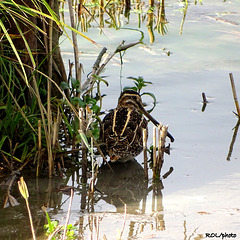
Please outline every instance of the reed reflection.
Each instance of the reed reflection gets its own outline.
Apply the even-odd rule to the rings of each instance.
[[[79,219],[79,230],[80,236],[86,236],[86,233],[91,235],[93,238],[99,236],[99,227],[106,217],[107,222],[118,213],[122,213],[122,221],[124,221],[124,216],[128,216],[125,229],[125,235],[127,231],[128,238],[135,237],[142,233],[146,233],[151,229],[157,231],[161,231],[165,230],[165,225],[163,209],[163,197],[162,192],[163,186],[162,181],[157,181],[151,184],[145,180],[144,170],[141,164],[140,164],[134,159],[125,163],[113,162],[109,162],[112,171],[107,164],[100,166],[95,188],[94,203],[93,205],[87,203],[86,198],[82,198],[81,206],[85,206],[87,210],[91,210],[92,214],[82,214]],[[115,207],[116,211],[111,210],[109,211],[103,207],[100,215],[98,209],[97,213],[93,213],[95,205],[95,209],[98,203],[103,206],[103,201]],[[150,221],[145,221],[144,217],[142,221],[136,216],[145,216],[145,214],[149,217]]]
[[[232,138],[229,148],[229,150],[228,154],[226,158],[229,162],[230,161],[233,150],[234,144],[236,140],[237,135],[240,123],[240,118],[238,118],[238,120],[234,128],[234,132]]]
[[[100,34],[104,33],[103,32],[103,28],[113,28],[117,29],[126,28],[130,21],[130,14],[137,14],[136,28],[135,27],[127,28],[130,30],[136,31],[136,29],[146,28],[148,32],[150,41],[152,44],[155,40],[154,30],[158,30],[156,31],[163,36],[163,35],[167,34],[167,23],[165,12],[165,1],[163,0],[155,2],[150,0],[148,4],[139,0],[135,1],[126,0],[122,1],[108,1],[104,2],[103,0],[97,1],[84,1],[80,0],[82,1],[75,3],[76,14],[78,15],[78,28],[83,32],[87,32],[89,28],[94,27],[100,28]],[[131,22],[131,24],[135,24],[135,22]]]

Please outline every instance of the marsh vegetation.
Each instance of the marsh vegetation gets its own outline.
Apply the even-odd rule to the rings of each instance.
[[[206,231],[233,231],[238,234],[237,229],[233,223],[238,216],[237,195],[232,184],[239,180],[237,159],[239,153],[237,133],[239,120],[231,112],[234,108],[228,73],[233,72],[238,94],[239,58],[236,54],[239,49],[239,12],[236,7],[239,2],[179,1],[78,1],[60,2],[60,6],[54,1],[14,2],[9,0],[0,2],[0,82],[0,167],[2,183],[5,187],[1,189],[2,205],[7,209],[1,210],[4,238],[9,231],[9,239],[25,239],[31,237],[30,226],[25,209],[25,200],[21,198],[16,183],[23,174],[30,195],[28,199],[32,214],[35,232],[39,239],[47,239],[43,232],[43,226],[47,224],[48,234],[57,229],[55,218],[64,226],[66,221],[60,221],[68,215],[69,199],[73,200],[67,233],[60,229],[57,237],[62,238],[64,234],[71,238],[111,239],[115,238],[130,239],[141,237],[169,239],[178,239],[180,233],[184,239],[193,238],[204,239]],[[170,148],[171,156],[167,154],[154,183],[154,159],[158,154],[153,151],[161,146],[154,140],[153,135],[157,135],[150,124],[145,163],[143,154],[135,161],[123,165],[107,163],[107,159],[101,152],[100,123],[107,110],[116,107],[118,95],[126,87],[139,91],[148,110],[160,121],[167,125],[177,141]],[[219,188],[235,197],[215,204]],[[203,221],[210,222],[218,219],[216,228],[209,230]],[[224,218],[227,223],[224,229],[219,217],[225,213]],[[41,205],[46,205],[50,219],[41,209]],[[74,196],[65,195],[70,193],[74,188]],[[149,182],[145,181],[147,168]],[[109,222],[113,228],[109,232]],[[204,91],[205,101],[201,96]],[[76,224],[76,229],[70,224]]]

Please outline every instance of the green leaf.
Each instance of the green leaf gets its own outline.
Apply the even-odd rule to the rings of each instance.
[[[149,92],[143,92],[141,95],[141,96],[146,95],[150,96],[153,100],[153,104],[154,106],[147,112],[150,112],[155,108],[156,104],[156,98],[154,94]]]
[[[79,89],[80,85],[80,83],[78,79],[71,77],[70,76],[71,84],[73,89]]]
[[[91,150],[91,148],[88,142],[86,135],[80,130],[79,129],[79,133],[81,137],[81,138],[88,149],[90,152]]]
[[[1,19],[0,20],[0,26],[8,41],[11,46],[12,49],[20,65],[21,66],[24,77],[25,82],[27,86],[29,86],[28,79],[26,74],[25,69],[22,62],[20,57],[14,44],[10,36]]]
[[[69,84],[66,82],[64,81],[60,83],[60,87],[63,91],[64,90],[70,89]]]
[[[5,140],[9,137],[6,135],[4,136],[3,136],[0,142],[0,148],[1,150],[3,143],[4,145]]]
[[[124,87],[123,89],[124,91],[130,89],[136,91],[138,91],[137,87]]]
[[[91,108],[91,110],[95,113],[101,112],[100,111],[100,107],[97,105],[93,105]]]
[[[50,233],[52,233],[54,231],[54,227],[48,214],[47,211],[45,211],[48,224],[47,225],[43,225],[47,228],[48,228]]]

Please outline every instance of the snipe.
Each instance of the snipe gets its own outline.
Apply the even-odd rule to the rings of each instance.
[[[144,109],[141,97],[136,91],[130,90],[126,90],[119,96],[117,107],[105,116],[102,122],[101,133],[101,138],[103,142],[106,146],[106,152],[112,162],[118,161],[123,162],[127,161],[135,157],[141,153],[143,149],[143,129],[147,129],[147,121],[143,115],[144,115],[157,126],[160,124]],[[167,135],[173,143],[174,139],[169,132]]]

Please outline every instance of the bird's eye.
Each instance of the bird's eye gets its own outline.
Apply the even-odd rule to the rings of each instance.
[[[135,96],[131,97],[135,100],[137,100],[137,97]]]

